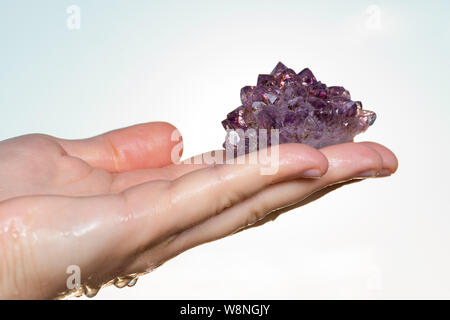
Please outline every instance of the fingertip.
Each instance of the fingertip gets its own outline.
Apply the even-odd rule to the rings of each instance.
[[[371,142],[367,141],[368,142],[363,142],[357,143],[368,147],[376,151],[381,155],[383,162],[383,171],[387,173],[392,174],[396,172],[398,168],[398,159],[396,155],[391,150],[384,146],[380,144],[375,142]]]
[[[329,165],[336,168],[342,166],[349,167],[354,174],[369,172],[380,172],[383,168],[383,160],[381,155],[375,150],[363,144],[356,143],[350,142],[352,143],[347,143],[334,145],[323,148],[321,150],[327,157],[329,161]]]

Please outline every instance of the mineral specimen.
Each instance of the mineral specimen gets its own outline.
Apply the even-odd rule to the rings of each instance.
[[[340,143],[353,141],[354,136],[364,131],[375,122],[376,116],[374,112],[362,109],[362,102],[351,100],[349,91],[339,86],[327,86],[316,79],[311,71],[307,67],[298,74],[279,62],[271,73],[259,75],[256,86],[246,86],[241,89],[241,99],[242,105],[228,114],[222,124],[227,131],[224,147],[236,150],[239,144],[245,145],[245,153],[259,149],[261,145],[271,145],[271,133],[278,131],[278,143],[303,143],[318,148]],[[261,140],[267,136],[267,142],[261,144]]]

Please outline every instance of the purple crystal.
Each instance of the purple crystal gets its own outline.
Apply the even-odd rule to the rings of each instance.
[[[259,148],[259,129],[267,129],[268,141],[266,145],[270,145],[270,138],[271,130],[279,129],[279,143],[304,143],[316,148],[321,148],[330,145],[353,141],[354,136],[365,131],[376,120],[376,115],[373,111],[363,110],[361,101],[352,101],[349,93],[345,88],[338,86],[328,87],[316,79],[311,71],[307,67],[297,74],[283,64],[279,62],[270,74],[263,74],[258,77],[257,86],[246,86],[241,89],[241,99],[242,105],[228,114],[222,124],[228,132],[224,146],[236,149],[240,139],[236,137],[236,133],[229,134],[231,130],[243,129],[244,132],[256,129],[256,146],[249,145],[249,135],[245,135],[245,153]]]

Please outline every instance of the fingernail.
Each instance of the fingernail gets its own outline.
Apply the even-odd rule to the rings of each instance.
[[[389,170],[387,169],[383,169],[378,173],[378,177],[386,177],[391,175],[393,173]]]
[[[376,177],[378,174],[379,173],[375,170],[371,170],[367,171],[364,172],[360,173],[359,173],[357,177],[365,178]]]
[[[322,172],[318,169],[309,169],[301,174],[302,177],[307,178],[318,178],[322,176]]]

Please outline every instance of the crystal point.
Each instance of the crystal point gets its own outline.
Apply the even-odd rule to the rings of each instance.
[[[271,73],[271,75],[278,75],[282,72],[288,68],[283,64],[284,63],[279,62],[278,63],[275,67]]]

